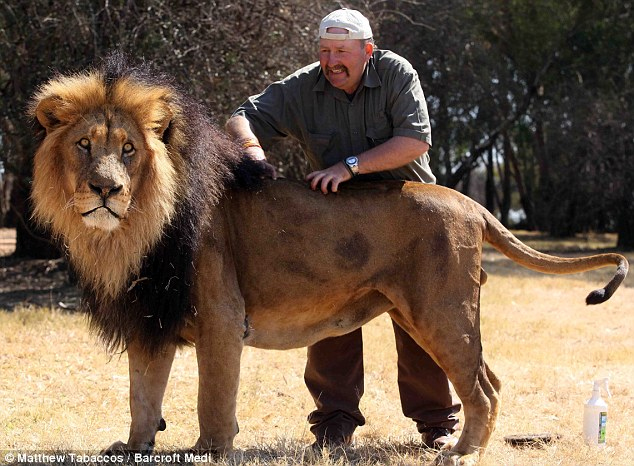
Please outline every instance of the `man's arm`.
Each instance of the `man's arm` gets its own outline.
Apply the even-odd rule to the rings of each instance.
[[[406,165],[426,153],[429,149],[429,143],[412,138],[403,136],[395,136],[384,143],[358,155],[359,174],[365,174],[392,170]],[[329,191],[336,192],[340,183],[350,180],[352,176],[342,161],[326,169],[309,173],[305,179],[310,182],[312,190],[319,189],[326,195]]]
[[[244,117],[240,115],[234,115],[229,119],[225,125],[225,129],[229,136],[241,146],[243,155],[262,163],[267,174],[273,178],[277,177],[277,171],[275,167],[267,162],[265,154],[260,144],[258,139],[252,130],[248,120]]]

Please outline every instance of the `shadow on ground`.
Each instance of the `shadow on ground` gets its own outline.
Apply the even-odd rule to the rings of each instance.
[[[0,309],[12,311],[17,307],[33,306],[59,308],[69,310],[77,309],[79,304],[79,290],[70,282],[67,264],[64,259],[43,260],[23,259],[18,259],[11,256],[0,257]]]
[[[373,442],[334,451],[325,450],[316,457],[306,444],[295,440],[282,439],[270,445],[234,450],[227,455],[217,455],[189,450],[161,450],[148,454],[128,452],[109,452],[109,464],[116,465],[132,464],[139,465],[166,466],[182,465],[193,466],[201,464],[223,466],[275,464],[280,465],[301,465],[305,464],[317,466],[342,465],[342,464],[363,466],[381,464],[393,464],[395,456],[399,459],[398,464],[405,465],[417,465],[429,462],[436,456],[437,451],[422,449],[420,444],[413,441],[404,443],[383,441],[375,443]],[[71,454],[84,456],[87,464],[98,464],[88,460],[96,453],[84,452],[57,451],[48,453],[57,457],[56,466],[73,465]],[[18,462],[13,464],[27,464]]]

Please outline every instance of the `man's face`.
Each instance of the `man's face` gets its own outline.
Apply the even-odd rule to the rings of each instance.
[[[321,38],[319,42],[319,58],[320,64],[326,78],[333,87],[341,89],[349,94],[353,94],[359,86],[367,63],[372,54],[373,49],[373,45],[362,40],[353,39],[343,40],[339,40],[325,39]],[[328,32],[339,33],[346,33],[345,29],[333,28],[329,28]]]

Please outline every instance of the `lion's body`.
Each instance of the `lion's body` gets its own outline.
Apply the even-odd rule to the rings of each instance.
[[[412,303],[402,295],[416,296],[435,308],[433,289],[443,284],[450,287],[451,277],[469,276],[468,286],[475,290],[479,287],[479,262],[484,222],[476,209],[468,212],[475,204],[445,188],[414,183],[386,182],[376,185],[358,185],[344,188],[339,194],[327,196],[309,190],[304,183],[278,181],[269,183],[257,193],[240,192],[232,194],[219,206],[230,234],[237,277],[251,328],[244,344],[267,348],[288,348],[308,345],[328,336],[347,332],[353,326],[361,324],[394,307],[396,302],[408,307]],[[462,237],[459,244],[445,233],[456,222],[471,229],[467,242]],[[420,263],[420,257],[444,257],[439,264]],[[464,256],[459,270],[451,270],[455,263],[448,255]],[[428,222],[429,215],[435,215],[435,222]],[[471,264],[464,263],[467,256]]]
[[[283,349],[309,345],[323,338],[349,332],[386,311],[437,361],[451,380],[465,407],[465,428],[457,445],[442,460],[474,462],[493,430],[498,408],[499,383],[482,359],[479,317],[482,243],[487,241],[523,266],[549,273],[570,273],[616,264],[619,270],[605,289],[589,297],[592,303],[607,300],[627,274],[627,261],[616,253],[569,260],[543,255],[523,245],[483,208],[459,193],[441,187],[401,182],[350,185],[327,197],[298,182],[267,180],[254,190],[241,187],[238,172],[245,167],[234,147],[199,116],[170,85],[153,83],[117,65],[118,73],[99,72],[51,81],[34,99],[33,112],[48,134],[36,154],[33,196],[37,218],[62,240],[84,288],[85,307],[95,326],[109,345],[127,347],[130,360],[132,424],[128,444],[114,444],[116,448],[151,449],[157,430],[162,430],[161,403],[176,346],[188,341],[196,345],[200,373],[199,402],[200,437],[197,448],[230,449],[236,430],[235,409],[242,346]]]

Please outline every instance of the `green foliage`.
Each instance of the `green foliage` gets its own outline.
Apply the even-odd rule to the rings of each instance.
[[[634,247],[634,232],[632,149],[634,142],[632,103],[634,99],[634,21],[631,1],[611,0],[388,0],[380,3],[352,0],[345,5],[365,11],[371,21],[379,47],[392,49],[409,59],[418,71],[428,100],[433,128],[432,166],[442,184],[466,188],[477,173],[488,173],[492,208],[507,209],[510,195],[519,200],[528,217],[525,224],[562,235],[590,229],[616,230],[622,233],[622,244]],[[299,0],[231,0],[169,2],[165,0],[99,0],[88,2],[35,0],[26,3],[12,0],[0,4],[0,159],[8,172],[18,175],[18,185],[27,186],[34,143],[30,124],[23,117],[25,105],[33,90],[56,71],[80,70],[116,47],[149,60],[174,75],[186,90],[203,102],[220,125],[248,95],[257,93],[269,83],[315,60],[316,29],[320,18],[340,3]],[[306,166],[296,145],[284,143],[268,156],[288,176],[301,177]],[[487,162],[489,170],[479,170]]]

